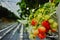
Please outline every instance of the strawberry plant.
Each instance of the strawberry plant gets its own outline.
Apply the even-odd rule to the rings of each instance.
[[[26,29],[28,32],[29,33],[29,37],[31,40],[36,39],[37,36],[38,38],[43,39],[47,37],[47,34],[49,36],[49,34],[54,33],[54,34],[59,30],[57,30],[58,28],[57,18],[56,18],[57,16],[56,16],[56,8],[58,7],[56,5],[57,5],[57,2],[55,2],[55,0],[51,0],[51,2],[48,2],[49,0],[47,1],[47,0],[45,0],[45,3],[44,0],[27,0],[25,1],[25,0],[22,0],[22,1],[17,3],[17,4],[19,4],[20,9],[21,8],[21,10],[17,10],[20,11],[21,14],[20,16],[21,16],[21,19],[24,19],[27,20],[27,23],[25,25],[26,26]],[[47,2],[47,3],[46,3]],[[24,23],[24,22],[23,23]]]
[[[30,16],[28,17],[28,23],[29,25],[28,25],[27,30],[30,35],[31,36],[31,34],[35,36],[32,36],[32,39],[35,38],[38,36],[38,38],[43,39],[47,37],[48,34],[57,32],[58,31],[57,28],[58,28],[58,23],[57,23],[57,20],[56,20],[57,18],[54,18],[53,15],[56,15],[55,11],[56,12],[56,8],[57,6],[55,6],[55,3],[51,2],[46,3],[41,7],[38,8],[35,12],[31,12]],[[35,30],[38,30],[38,31],[35,31]],[[49,32],[51,30],[51,32]],[[47,34],[47,33],[49,33]],[[30,38],[31,39],[31,37]],[[53,18],[52,17],[53,17]],[[30,30],[31,29],[31,30]]]

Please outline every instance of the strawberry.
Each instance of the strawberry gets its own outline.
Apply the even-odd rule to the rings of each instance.
[[[55,29],[51,29],[52,32],[57,32],[57,30]]]
[[[38,32],[38,30],[34,30],[33,34],[36,36],[37,36]]]
[[[30,33],[29,38],[37,37],[35,35],[31,34]]]
[[[32,19],[31,24],[32,25],[34,26],[37,25],[37,20],[36,19]]]
[[[46,20],[45,19],[42,23],[42,27],[43,25],[46,29],[46,32],[48,32],[50,28],[50,23]]]
[[[52,23],[55,21],[53,19],[49,19],[49,23],[53,24]]]
[[[49,15],[45,15],[44,19],[47,20],[51,17]]]
[[[52,32],[56,32],[58,28],[58,24],[56,22],[53,22],[52,26],[51,24],[51,30]]]
[[[52,25],[52,28],[57,28],[58,25],[55,21]]]
[[[41,40],[42,39],[46,38],[46,34],[38,34],[38,36]]]
[[[38,30],[38,32],[44,34],[46,32],[46,28],[44,27],[39,27]]]

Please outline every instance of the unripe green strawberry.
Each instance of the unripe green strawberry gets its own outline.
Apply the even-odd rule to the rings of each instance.
[[[35,31],[36,27],[37,26],[35,26],[31,28],[33,28]]]
[[[52,25],[53,28],[57,28],[58,25],[55,21]]]
[[[51,17],[49,15],[45,15],[44,19],[47,20]]]
[[[33,38],[33,34],[30,34],[29,37],[30,38],[32,39]]]
[[[43,15],[40,13],[37,18],[39,19],[42,18]]]
[[[49,19],[49,23],[53,23],[55,21],[53,19]]]

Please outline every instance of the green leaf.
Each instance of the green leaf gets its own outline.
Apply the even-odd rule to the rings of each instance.
[[[56,2],[60,2],[60,0],[56,0]]]
[[[16,5],[21,5],[20,1],[19,3],[18,1]]]

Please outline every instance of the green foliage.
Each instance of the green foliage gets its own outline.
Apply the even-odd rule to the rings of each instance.
[[[50,17],[55,14],[56,8],[55,4],[56,5],[57,4],[53,3],[47,2],[49,3],[45,3],[42,7],[38,7],[40,8],[38,9],[32,14],[31,13],[28,19],[30,20],[27,20],[31,22],[32,19],[35,18],[38,20],[39,20],[39,22],[43,21],[44,19],[48,19]]]
[[[22,0],[22,1],[17,3],[18,6],[19,4],[20,9],[17,11],[21,13],[20,14],[21,19],[25,19],[26,16],[27,18],[30,13],[28,9],[27,11],[27,7],[25,1],[26,0]]]
[[[28,8],[29,7],[30,9],[37,8],[39,5],[38,0],[25,0],[25,2]]]
[[[22,0],[22,1],[17,3],[18,6],[19,4],[20,9],[17,11],[20,12],[21,16],[20,14],[21,19],[25,19],[27,16],[28,18],[31,13],[32,13],[32,9],[36,9],[39,8],[40,3],[42,6],[42,2],[43,4],[49,1],[47,0],[43,1],[45,0]],[[28,8],[28,9],[27,10],[27,8]]]
[[[56,2],[60,2],[60,0],[56,0]]]

